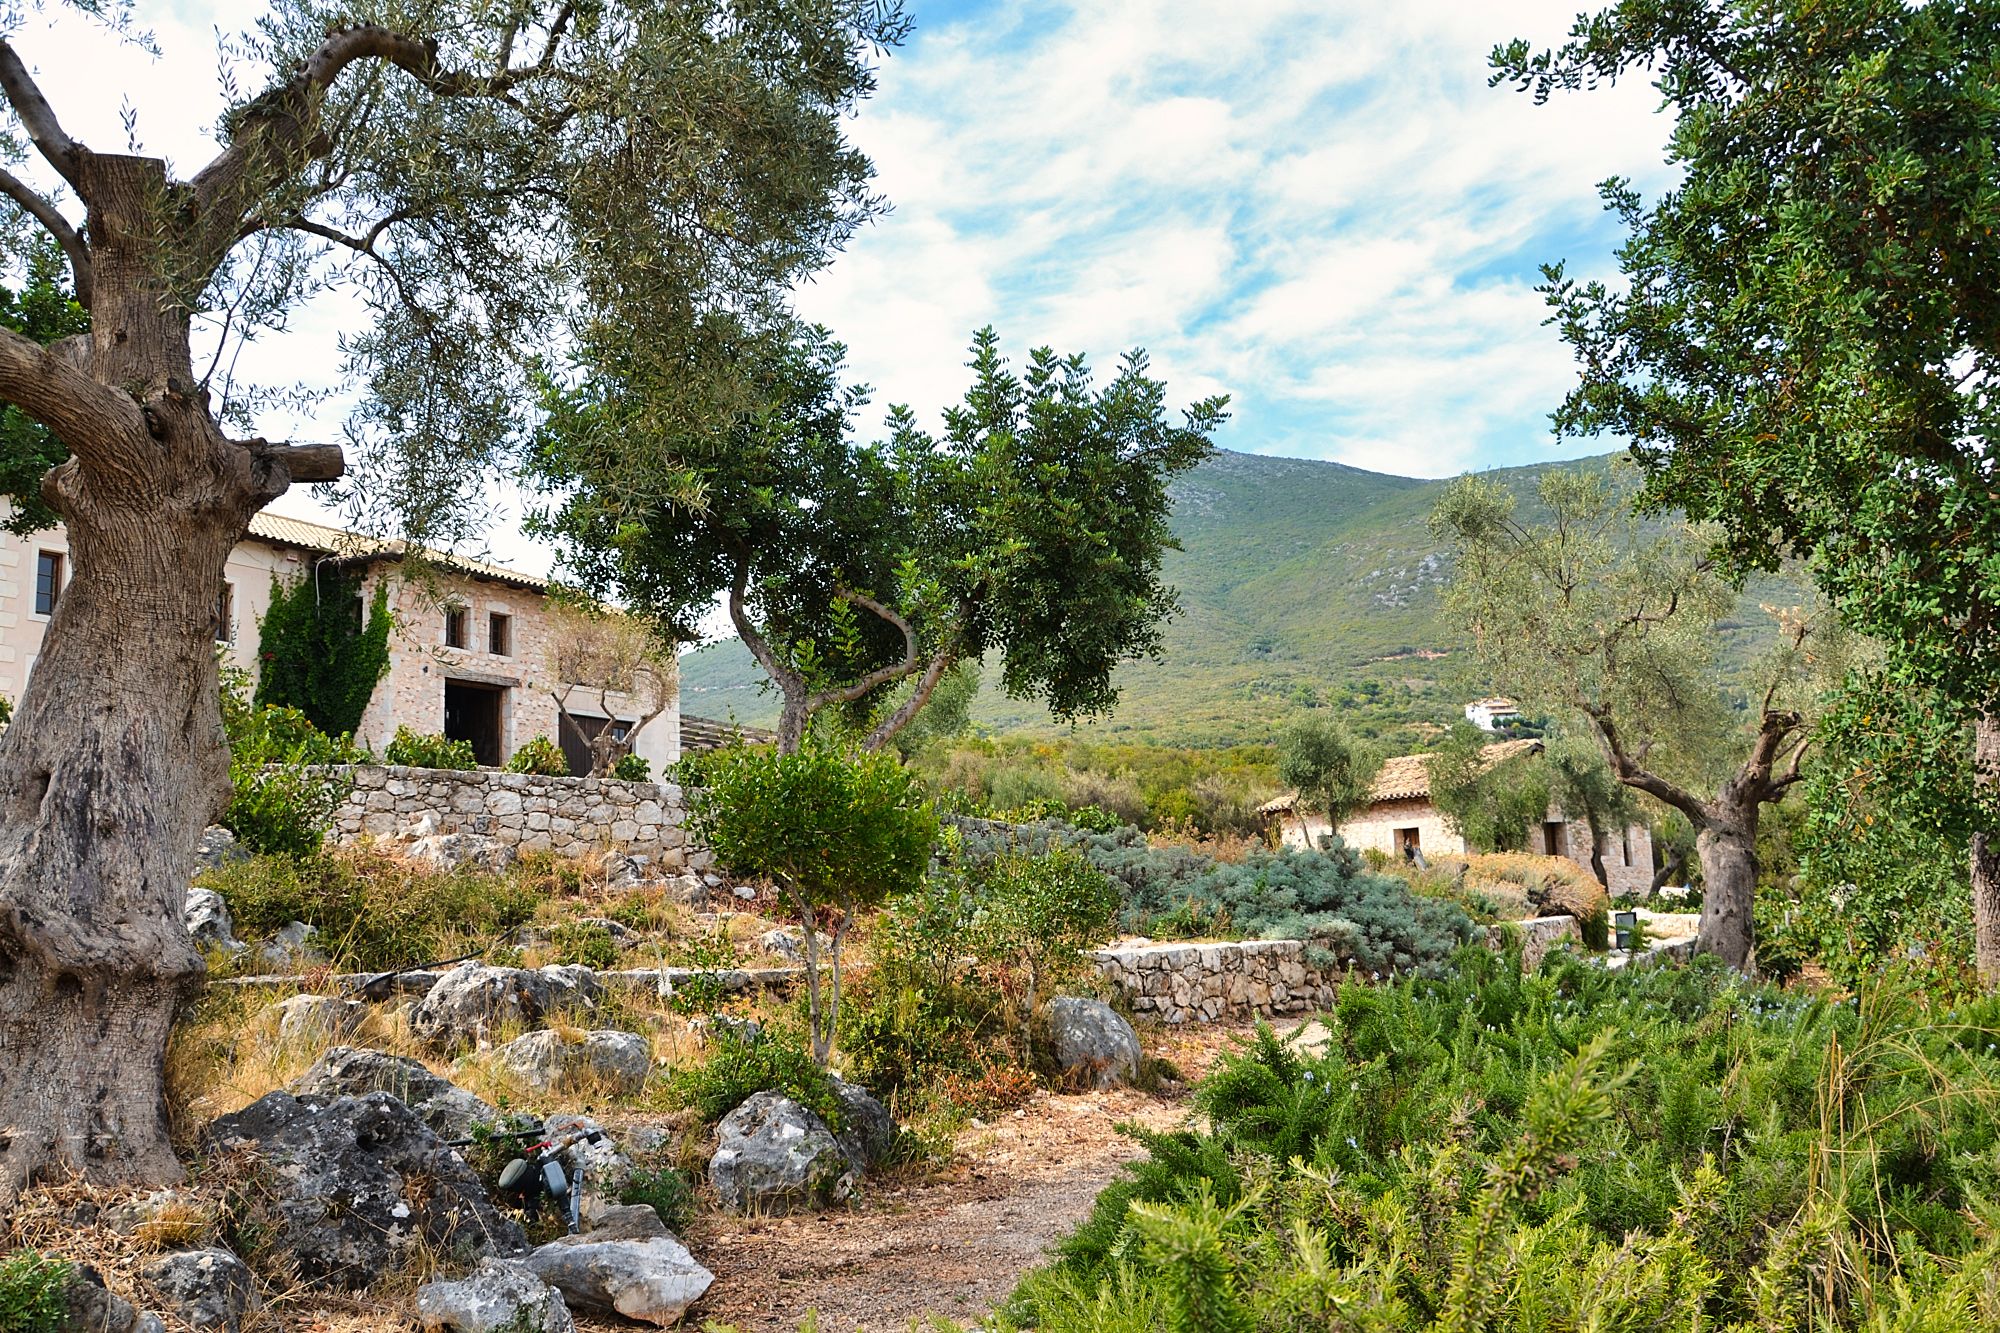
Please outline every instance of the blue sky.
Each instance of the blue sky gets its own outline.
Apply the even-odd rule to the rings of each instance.
[[[1545,43],[1563,35],[1576,0],[1470,4],[1430,0],[913,0],[914,38],[883,67],[880,92],[851,125],[895,208],[798,295],[800,308],[848,342],[854,375],[876,387],[876,403],[907,402],[928,418],[963,392],[966,341],[990,322],[1016,358],[1036,343],[1085,353],[1107,373],[1122,350],[1144,345],[1176,402],[1226,391],[1236,414],[1218,441],[1231,449],[1335,460],[1405,475],[1438,476],[1556,456],[1546,420],[1573,377],[1533,290],[1540,262],[1567,257],[1577,273],[1608,272],[1617,236],[1597,206],[1595,183],[1614,172],[1657,186],[1665,126],[1645,85],[1570,97],[1537,109],[1526,96],[1486,86],[1486,53],[1514,35]],[[139,13],[163,49],[157,62],[73,17],[33,17],[14,37],[74,134],[106,148],[126,139],[109,86],[127,90],[142,145],[190,170],[212,150],[205,133],[219,109],[215,32],[241,30],[260,10],[254,0],[185,0]],[[336,300],[302,313],[287,335],[246,353],[244,369],[280,381],[334,371],[338,330],[353,311]],[[533,566],[544,563],[511,533],[494,533],[493,553]],[[278,507],[310,517],[310,498],[298,494]],[[304,424],[333,438],[337,420]]]

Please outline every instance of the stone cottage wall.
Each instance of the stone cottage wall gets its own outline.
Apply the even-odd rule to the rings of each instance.
[[[482,770],[458,771],[391,766],[355,766],[353,788],[334,816],[334,839],[348,843],[362,838],[407,839],[428,834],[470,833],[487,836],[525,851],[543,849],[576,855],[607,848],[650,859],[663,870],[678,871],[689,867],[683,794],[677,785],[572,777],[549,777]]]
[[[1332,1004],[1339,973],[1324,973],[1306,964],[1304,943],[1293,940],[1130,945],[1098,951],[1088,955],[1108,980],[1130,996],[1135,1014],[1171,1024],[1282,1016],[1318,1010]]]

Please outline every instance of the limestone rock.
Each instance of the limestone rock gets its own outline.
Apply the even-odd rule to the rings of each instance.
[[[59,1333],[164,1333],[164,1326],[157,1316],[137,1311],[131,1304],[105,1287],[100,1275],[89,1266],[79,1264],[73,1268],[68,1285],[64,1288],[65,1310]]]
[[[191,888],[188,892],[183,915],[184,924],[200,949],[234,955],[247,947],[233,936],[233,920],[226,901],[220,893],[204,888]]]
[[[442,975],[410,1012],[411,1032],[434,1048],[449,1049],[486,1040],[492,1032],[509,1023],[532,1025],[559,1007],[593,1004],[600,991],[594,974],[588,968],[548,968],[537,970],[495,967],[468,960]]]
[[[834,1092],[842,1107],[843,1131],[837,1136],[856,1173],[864,1173],[880,1165],[893,1150],[900,1131],[892,1115],[883,1104],[865,1089],[835,1076],[830,1076]]]
[[[312,942],[317,933],[316,928],[307,923],[294,921],[282,928],[268,941],[257,949],[260,964],[271,971],[282,971],[315,964],[325,961],[324,956]]]
[[[285,1045],[297,1045],[334,1040],[350,1035],[359,1025],[367,1009],[359,1002],[331,997],[303,994],[290,997],[274,1007],[277,1016],[279,1041]]]
[[[545,1030],[527,1034],[496,1049],[492,1057],[497,1070],[536,1090],[546,1092],[559,1086],[595,1081],[614,1095],[632,1095],[642,1088],[653,1064],[650,1042],[638,1034],[613,1030],[596,1030],[586,1033],[581,1041],[571,1041],[559,1033]]]
[[[403,1102],[442,1140],[469,1138],[476,1126],[494,1123],[500,1118],[496,1109],[471,1093],[438,1076],[414,1059],[351,1046],[338,1046],[329,1050],[288,1087],[293,1094],[326,1098],[384,1092]]]
[[[233,863],[250,859],[250,853],[242,847],[233,833],[228,829],[218,825],[212,825],[206,828],[198,841],[195,854],[197,872],[218,869]]]
[[[1141,1053],[1137,1035],[1130,1023],[1101,1001],[1077,997],[1060,997],[1049,1002],[1047,1013],[1058,1064],[1064,1071],[1076,1071],[1087,1075],[1095,1087],[1107,1087],[1130,1082],[1137,1077]]]
[[[728,1114],[717,1126],[718,1146],[709,1163],[708,1176],[724,1204],[739,1213],[770,1213],[817,1207],[846,1200],[854,1188],[854,1169],[845,1151],[822,1120],[794,1100],[769,1090],[756,1093]]]
[[[766,952],[785,959],[796,966],[805,963],[805,940],[802,928],[789,926],[776,928],[762,935],[759,942]],[[822,933],[817,933],[816,943],[822,963],[827,959],[831,948],[831,939]]]
[[[175,1251],[149,1263],[141,1271],[141,1276],[161,1294],[180,1318],[197,1329],[213,1329],[239,1333],[248,1314],[262,1307],[249,1269],[236,1255],[224,1249]]]
[[[458,1282],[432,1281],[418,1291],[417,1312],[424,1333],[447,1330],[453,1333],[573,1333],[575,1325],[562,1294],[539,1278],[524,1261],[487,1258],[474,1272]]]
[[[560,1290],[575,1308],[612,1313],[661,1326],[674,1325],[713,1282],[713,1277],[664,1226],[649,1207],[619,1208],[608,1226],[577,1235],[561,1237],[532,1251],[525,1263],[539,1278]]]
[[[410,858],[445,869],[453,869],[469,864],[492,873],[505,873],[519,857],[516,846],[482,834],[458,832],[419,836],[407,846]]]
[[[280,1090],[210,1125],[204,1138],[215,1148],[251,1148],[271,1167],[267,1187],[259,1194],[252,1221],[264,1228],[310,1289],[352,1290],[365,1287],[420,1248],[447,1259],[517,1255],[526,1245],[520,1226],[492,1209],[483,1187],[466,1163],[402,1102],[383,1092],[333,1098],[297,1097]]]

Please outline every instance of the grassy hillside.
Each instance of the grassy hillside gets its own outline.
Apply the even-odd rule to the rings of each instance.
[[[1183,613],[1168,626],[1162,660],[1128,664],[1117,675],[1122,701],[1115,715],[1078,728],[1100,739],[1210,745],[1262,741],[1304,706],[1338,706],[1358,730],[1396,744],[1420,742],[1428,727],[1457,717],[1465,699],[1488,691],[1456,635],[1439,619],[1438,596],[1449,566],[1427,531],[1427,518],[1446,482],[1388,476],[1333,463],[1221,452],[1176,483],[1174,529],[1183,549],[1167,556],[1166,577],[1179,591]],[[683,707],[691,713],[763,724],[776,716],[760,672],[740,644],[729,639],[682,658]],[[975,720],[998,731],[1058,731],[1040,706],[1004,697],[989,685],[975,708]],[[1792,588],[1778,584],[1750,589],[1731,636],[1730,655],[1743,658],[1766,633],[1759,601],[1799,600]],[[1526,495],[1547,464],[1493,473]]]

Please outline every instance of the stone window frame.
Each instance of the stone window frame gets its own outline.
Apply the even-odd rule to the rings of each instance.
[[[487,610],[487,650],[490,655],[510,658],[514,656],[514,614],[511,607],[498,607]]]
[[[446,647],[461,650],[469,650],[470,638],[470,607],[461,602],[450,602],[442,607],[443,627],[443,642]]]
[[[42,549],[37,551],[32,615],[41,619],[47,619],[53,615],[67,581],[67,551]]]

